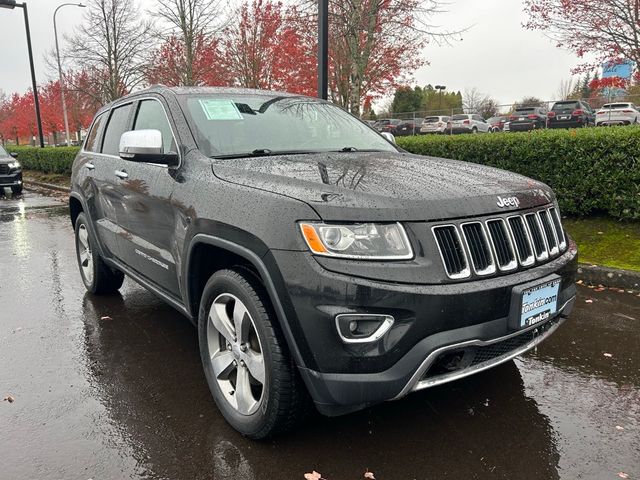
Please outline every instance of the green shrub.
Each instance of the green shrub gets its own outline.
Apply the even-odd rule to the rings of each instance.
[[[25,169],[41,171],[47,173],[70,174],[73,161],[80,148],[78,147],[50,147],[40,148],[25,146],[7,146],[4,148],[9,152],[14,152],[18,154],[18,159]]]
[[[439,136],[419,136],[398,138],[398,145],[408,151],[420,155],[449,158],[488,165],[522,174],[548,184],[556,193],[563,213],[574,215],[584,215],[602,212],[619,219],[640,219],[640,126],[608,128],[593,128],[573,130],[545,130],[526,133],[504,133],[473,135]]]

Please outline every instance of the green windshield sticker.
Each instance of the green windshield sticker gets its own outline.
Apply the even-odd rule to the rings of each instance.
[[[233,100],[221,99],[200,99],[199,102],[207,119],[210,120],[243,120],[242,116],[235,104]]]

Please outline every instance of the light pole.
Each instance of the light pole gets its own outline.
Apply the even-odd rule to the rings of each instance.
[[[442,85],[437,85],[436,84],[435,89],[439,91],[439,110],[443,109],[442,108],[442,93],[446,88],[446,86]]]
[[[32,49],[28,16],[27,6],[26,2],[21,4],[18,3],[14,0],[0,0],[0,8],[13,9],[17,7],[23,9],[28,51],[30,66],[33,91],[36,115],[40,146],[42,149],[44,146],[44,139],[43,135],[39,101],[36,80]]]
[[[328,3],[329,5],[329,0],[319,0],[318,3],[318,97],[326,100],[328,97],[328,34],[329,12]]]
[[[55,9],[53,17],[54,31],[57,61],[61,94],[66,140],[66,145],[70,146],[70,137],[68,119],[65,95],[65,88],[63,75],[61,65],[57,30],[56,17],[58,10],[65,6],[75,6],[83,8],[86,6],[78,2],[78,4],[72,3],[65,3],[60,5]]]

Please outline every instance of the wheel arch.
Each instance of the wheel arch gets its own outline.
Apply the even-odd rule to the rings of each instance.
[[[276,316],[277,321],[296,364],[303,368],[305,364],[290,327],[280,296],[277,291],[273,278],[261,256],[252,250],[244,246],[220,237],[200,233],[195,235],[190,242],[184,268],[185,303],[192,319],[196,322],[199,316],[200,301],[203,289],[211,274],[220,269],[239,265],[246,268],[258,277],[264,286]],[[202,261],[207,258],[216,258],[212,261]],[[216,257],[206,254],[218,254]]]

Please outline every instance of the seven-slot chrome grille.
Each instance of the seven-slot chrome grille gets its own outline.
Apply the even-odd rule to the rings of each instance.
[[[547,261],[563,252],[566,247],[566,238],[562,228],[558,210],[553,206],[519,214],[482,220],[466,221],[459,224],[445,224],[432,227],[434,235],[446,273],[450,279],[462,279],[470,277],[472,272],[479,276],[491,275],[497,272],[507,272]]]

